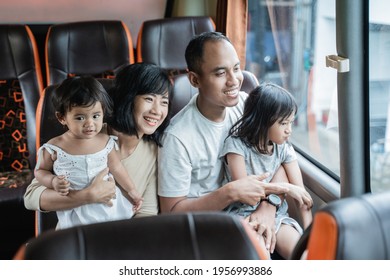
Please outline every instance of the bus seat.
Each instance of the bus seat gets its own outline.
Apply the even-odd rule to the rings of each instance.
[[[51,85],[45,88],[39,100],[37,108],[37,123],[36,146],[37,151],[40,146],[47,142],[52,138],[66,132],[62,126],[58,121],[55,116],[55,111],[52,105],[51,100],[51,96],[55,91],[58,85]],[[44,231],[55,228],[58,220],[55,212],[36,212],[35,223],[35,234],[36,236]],[[108,91],[112,87],[114,83],[114,79],[102,78],[98,78],[98,81],[102,83],[103,87]]]
[[[1,141],[1,148],[0,152],[1,164],[1,171],[20,171],[35,165],[35,135],[36,131],[35,122],[36,108],[40,94],[43,89],[43,83],[38,51],[34,36],[28,26],[13,24],[15,25],[1,24],[0,29],[0,103],[1,115],[0,119]]]
[[[51,26],[47,33],[45,48],[46,63],[47,85],[58,84],[68,77],[78,75],[92,75],[98,78],[112,78],[123,67],[134,62],[134,50],[130,32],[124,22],[115,20],[103,20],[99,21],[86,21],[57,24]]]
[[[326,260],[390,260],[390,192],[383,192],[385,193],[366,194],[359,196],[341,199],[330,203],[316,213],[313,222],[310,233],[307,236],[308,240],[307,247],[307,259]]]
[[[142,62],[153,63],[161,67],[170,71],[174,74],[185,73],[187,66],[185,59],[185,50],[192,37],[203,32],[215,30],[215,25],[212,19],[207,16],[190,16],[186,17],[176,17],[145,21],[143,23],[138,34],[137,41],[137,61]]]
[[[190,82],[188,78],[187,74],[179,74],[173,76],[173,97],[171,100],[171,104],[172,116],[176,115],[191,99],[194,95],[198,93],[198,92],[197,88],[193,87]]]
[[[2,237],[0,243],[0,259],[11,259],[20,245],[25,242],[34,235],[34,217],[33,212],[26,210],[23,203],[23,196],[27,185],[32,179],[32,169],[35,165],[36,112],[35,111],[43,85],[38,51],[35,38],[28,26],[20,24],[0,24],[0,147],[0,219],[2,227]]]
[[[76,260],[184,260],[196,259],[203,260],[231,259],[230,260],[266,259],[267,253],[260,246],[252,230],[238,217],[220,212],[200,212],[196,213],[164,214],[161,215],[79,226],[62,230],[48,231],[35,238],[30,240],[27,246],[22,246],[13,259],[44,260],[57,260],[61,259]]]
[[[242,70],[242,71],[244,78],[241,88],[241,91],[247,92],[248,93],[252,91],[253,89],[259,85],[259,82],[256,76],[251,72],[246,70]]]
[[[186,74],[179,74],[173,76],[174,88],[173,88],[172,109],[172,116],[174,115],[183,108],[198,91],[197,88],[193,87],[190,82]],[[252,90],[259,85],[258,80],[254,74],[248,71],[244,70],[242,72],[244,77],[243,84],[242,82],[241,90],[248,93]]]

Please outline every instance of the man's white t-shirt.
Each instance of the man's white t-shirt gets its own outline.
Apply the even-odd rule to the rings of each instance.
[[[181,197],[186,196],[190,198],[196,198],[214,191],[220,187],[222,183],[224,175],[223,168],[223,162],[219,157],[220,151],[231,127],[242,115],[245,100],[248,95],[244,92],[240,92],[239,102],[235,107],[226,107],[226,115],[223,122],[213,122],[204,117],[199,111],[196,104],[197,94],[190,101],[172,120],[165,132],[162,143],[163,147],[159,148],[158,161],[158,192],[159,196],[168,197]]]

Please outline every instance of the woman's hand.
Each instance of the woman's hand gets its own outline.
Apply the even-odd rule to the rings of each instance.
[[[106,168],[97,175],[92,182],[88,187],[84,189],[87,193],[88,203],[102,203],[108,206],[112,206],[113,205],[111,200],[115,198],[116,188],[115,181],[112,176],[108,176],[108,168]],[[108,179],[104,179],[107,175]]]

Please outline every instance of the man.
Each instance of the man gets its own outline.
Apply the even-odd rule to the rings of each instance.
[[[243,76],[240,67],[240,62],[234,47],[228,38],[217,32],[207,32],[196,36],[190,41],[185,53],[188,69],[188,77],[192,85],[199,89],[199,94],[193,97],[189,104],[174,117],[164,134],[162,146],[159,150],[159,191],[161,212],[206,211],[222,210],[230,204],[237,201],[248,204],[254,205],[269,193],[285,193],[286,188],[271,183],[267,184],[262,181],[268,174],[250,176],[222,185],[223,175],[223,163],[219,155],[220,150],[230,128],[242,114],[246,93],[240,92]],[[273,253],[275,245],[274,219],[276,210],[275,206],[262,201],[261,206],[250,219],[260,226],[257,230],[260,235],[265,235],[267,248]]]

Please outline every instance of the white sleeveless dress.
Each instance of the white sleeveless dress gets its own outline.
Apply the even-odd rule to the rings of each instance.
[[[49,144],[44,144],[38,151],[38,160],[37,167],[39,167],[40,158],[42,157],[42,149],[46,149],[50,154],[57,153],[57,158],[53,165],[53,170],[56,175],[64,175],[71,185],[71,189],[80,190],[90,185],[95,176],[107,166],[108,155],[115,146],[117,150],[116,137],[111,135],[104,149],[93,154],[83,155],[72,155],[67,153],[57,146]],[[133,206],[128,199],[125,198],[118,187],[116,187],[116,199],[112,200],[113,206],[107,206],[101,203],[97,203],[85,205],[69,210],[57,211],[58,221],[57,229],[62,229],[84,224],[88,224],[123,219],[130,219],[133,215]]]

